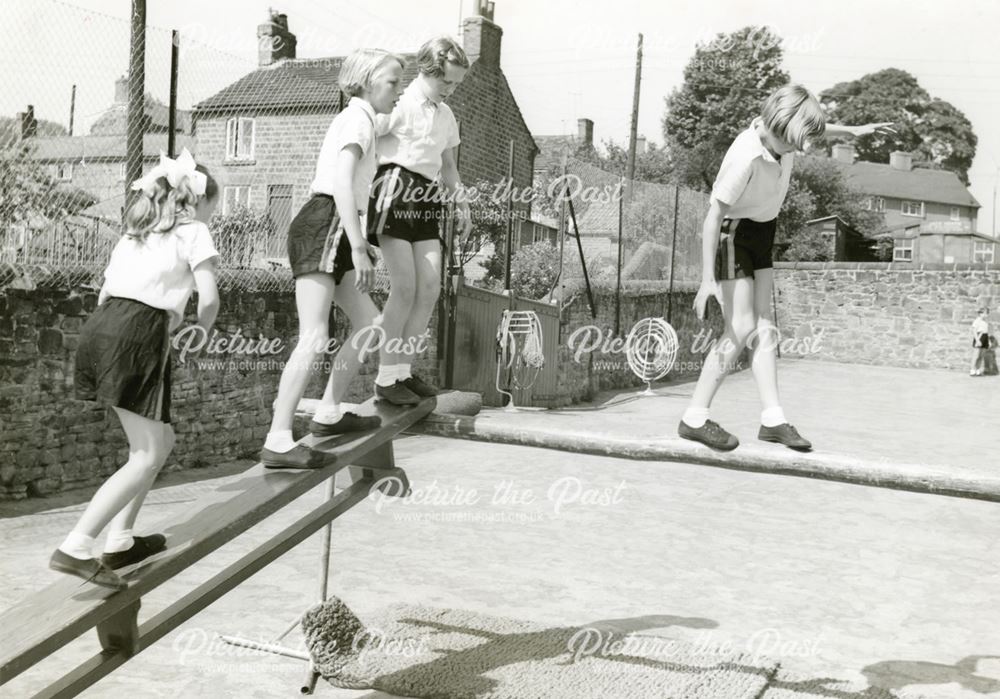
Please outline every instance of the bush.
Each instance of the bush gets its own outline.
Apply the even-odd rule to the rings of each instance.
[[[515,252],[512,259],[511,284],[514,293],[522,298],[537,299],[547,295],[555,284],[557,279],[559,262],[557,249],[548,241],[544,241],[522,247]]]
[[[268,247],[275,235],[273,223],[266,212],[261,212],[242,206],[237,206],[224,216],[219,209],[210,220],[209,225],[216,247],[220,254],[220,263],[226,267],[249,268],[256,266],[259,260],[268,256]]]

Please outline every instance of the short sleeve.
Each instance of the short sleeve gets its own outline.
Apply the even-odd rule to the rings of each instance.
[[[342,120],[334,134],[334,152],[338,154],[348,145],[357,144],[361,149],[363,155],[369,153],[374,145],[375,135],[373,122],[363,113],[359,113],[355,110],[342,112]]]
[[[454,148],[461,144],[459,129],[457,122],[451,109],[447,108],[446,114],[447,120],[446,129],[447,127],[447,133],[446,148]]]
[[[191,236],[188,242],[186,254],[188,264],[193,271],[199,264],[219,255],[212,239],[211,234],[208,228],[204,223],[199,222],[195,222],[190,226]]]
[[[712,198],[728,205],[733,205],[738,201],[746,188],[752,173],[752,162],[739,158],[731,158],[728,153],[720,168],[712,189]]]

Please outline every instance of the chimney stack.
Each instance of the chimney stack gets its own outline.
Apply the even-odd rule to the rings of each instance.
[[[910,153],[899,151],[890,152],[890,166],[894,169],[902,171],[908,171],[912,170],[912,156]]]
[[[128,75],[123,75],[115,81],[114,104],[116,106],[123,106],[127,105],[129,97],[128,80]]]
[[[856,152],[854,146],[850,144],[839,143],[832,146],[832,156],[834,160],[852,165],[856,159]]]
[[[578,129],[577,138],[580,142],[579,147],[583,148],[588,147],[593,147],[593,132],[594,122],[587,118],[578,118]]]
[[[34,110],[33,105],[27,105],[26,111],[17,113],[18,120],[20,124],[20,136],[21,140],[33,137],[37,134],[37,121],[34,116]]]
[[[495,68],[499,68],[501,49],[502,29],[494,23],[494,2],[486,0],[477,0],[476,7],[476,14],[464,19],[462,30],[463,47],[471,63],[480,62]]]
[[[258,58],[259,68],[271,65],[282,59],[294,59],[296,55],[296,36],[289,31],[287,16],[269,9],[269,17],[267,21],[259,25],[257,29],[258,45]]]

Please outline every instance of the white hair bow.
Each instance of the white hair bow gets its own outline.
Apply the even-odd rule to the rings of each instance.
[[[150,197],[155,190],[155,182],[161,177],[165,177],[172,187],[177,187],[182,180],[186,178],[190,180],[192,190],[195,195],[200,197],[204,195],[207,182],[206,174],[199,172],[195,169],[196,164],[188,149],[184,148],[179,156],[175,159],[168,158],[165,151],[161,151],[159,164],[142,177],[131,184],[131,190],[141,190]]]

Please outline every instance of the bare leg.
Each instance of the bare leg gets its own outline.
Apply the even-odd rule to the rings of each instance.
[[[708,409],[718,389],[726,375],[731,371],[748,338],[757,324],[753,309],[754,287],[754,279],[740,278],[720,282],[725,328],[722,336],[709,353],[705,360],[689,406],[691,408]]]
[[[322,398],[322,403],[339,404],[348,390],[365,359],[363,354],[366,347],[374,345],[378,338],[371,329],[378,319],[378,309],[368,294],[360,292],[354,286],[355,272],[350,270],[336,289],[335,302],[348,316],[352,333],[334,357],[332,370]]]
[[[109,536],[132,529],[139,511],[148,493],[158,474],[172,450],[176,441],[174,431],[171,425],[163,423],[157,423],[161,426],[162,434],[161,439],[163,445],[161,459],[149,471],[147,480],[130,502],[115,515],[109,524]]]
[[[331,275],[320,273],[302,275],[296,279],[296,300],[299,322],[299,339],[281,375],[270,431],[275,432],[292,430],[295,411],[312,374],[317,358],[327,345],[329,315],[334,293],[334,281]]]
[[[442,263],[441,244],[437,239],[430,241],[419,241],[413,245],[415,276],[415,294],[412,309],[403,328],[402,336],[408,347],[415,347],[419,336],[426,331],[436,303],[440,294],[441,282],[441,267]],[[403,361],[410,363],[415,359],[415,352],[404,356]]]
[[[119,408],[114,408],[126,433],[129,445],[129,457],[125,464],[109,477],[94,495],[74,529],[73,533],[95,538],[117,515],[127,508],[135,508],[127,511],[123,517],[122,522],[130,520],[129,527],[134,519],[144,496],[157,472],[166,459],[172,446],[165,441],[166,432],[162,423]]]
[[[390,276],[390,292],[383,311],[383,319],[384,341],[380,349],[380,363],[382,367],[392,366],[404,361],[398,349],[404,326],[412,311],[415,292],[415,274],[413,248],[410,243],[390,236],[381,236],[379,241],[384,260]]]
[[[749,343],[753,353],[751,366],[763,409],[779,408],[780,404],[778,390],[776,352],[778,337],[777,329],[775,325],[772,301],[774,274],[773,269],[755,270],[754,295],[754,313],[757,319],[756,334]]]

